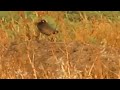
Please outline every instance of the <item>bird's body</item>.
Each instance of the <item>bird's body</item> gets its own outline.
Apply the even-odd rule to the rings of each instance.
[[[41,20],[41,21],[37,23],[37,27],[41,33],[46,35],[49,36],[53,34],[59,33],[58,32],[58,31],[52,28],[45,20]]]
[[[56,41],[55,34],[59,33],[58,32],[58,31],[52,28],[45,20],[41,20],[40,22],[36,23],[37,29],[38,27],[39,32],[47,36],[50,36],[47,38],[46,36],[46,39],[49,39],[51,41]],[[39,35],[41,36],[41,34],[39,34],[37,37],[39,40]]]

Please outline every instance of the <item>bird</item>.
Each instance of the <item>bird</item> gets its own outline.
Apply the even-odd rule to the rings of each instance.
[[[54,39],[57,39],[53,36],[58,33],[58,30],[54,29],[50,26],[46,20],[42,19],[41,21],[36,23],[36,25],[40,33],[44,34],[46,36],[50,36],[47,38],[51,41],[57,41]],[[38,37],[39,39],[39,36]]]
[[[58,31],[54,29],[48,24],[46,20],[42,19],[44,20],[39,21],[41,22],[36,23],[37,25],[38,30],[43,34],[48,36],[53,35],[58,33]]]

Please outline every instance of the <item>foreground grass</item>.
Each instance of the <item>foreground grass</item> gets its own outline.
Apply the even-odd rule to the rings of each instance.
[[[119,57],[120,49],[120,28],[119,23],[120,25],[119,17],[114,19],[114,18],[110,19],[109,16],[105,16],[104,13],[97,13],[97,17],[92,12],[92,16],[89,16],[91,12],[87,13],[84,12],[75,14],[71,14],[64,12],[36,12],[35,11],[28,15],[24,12],[21,11],[16,14],[12,16],[13,11],[7,18],[0,18],[0,50],[1,48],[0,55],[0,78],[20,78],[24,79],[35,78],[77,78],[119,78],[119,67],[120,67],[119,63],[120,55]],[[44,35],[40,35],[38,40],[37,36],[38,32],[36,27],[34,23],[43,18],[44,18],[50,22],[52,26],[59,30],[59,34],[55,36],[56,40],[55,42],[46,41],[46,37]],[[119,16],[119,12],[113,12],[115,13]],[[72,15],[76,15],[73,18]]]

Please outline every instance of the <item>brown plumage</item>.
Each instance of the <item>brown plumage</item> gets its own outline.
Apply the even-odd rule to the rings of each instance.
[[[47,35],[48,36],[58,33],[58,31],[52,28],[45,20],[41,20],[41,21],[37,23],[37,27],[39,31],[43,34]]]

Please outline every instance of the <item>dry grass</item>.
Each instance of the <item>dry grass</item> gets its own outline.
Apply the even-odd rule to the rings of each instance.
[[[64,78],[71,79],[75,78],[86,79],[104,79],[115,78],[119,79],[120,77],[120,61],[119,63],[120,57],[120,26],[120,22],[110,22],[106,17],[102,16],[98,19],[94,18],[94,17],[90,20],[88,20],[86,15],[84,16],[82,21],[74,23],[67,22],[64,18],[64,13],[60,12],[49,12],[45,11],[37,12],[34,11],[33,14],[36,16],[32,19],[27,19],[24,13],[25,12],[20,11],[18,15],[20,17],[17,21],[11,16],[8,18],[12,19],[8,22],[3,17],[0,21],[0,54],[0,78],[9,79],[35,79],[39,78],[50,79],[57,79]],[[53,42],[47,41],[46,37],[45,36],[40,34],[39,39],[37,38],[38,32],[34,24],[36,22],[41,19],[46,15],[53,17],[59,26],[59,34],[55,36],[56,40],[57,41]]]

